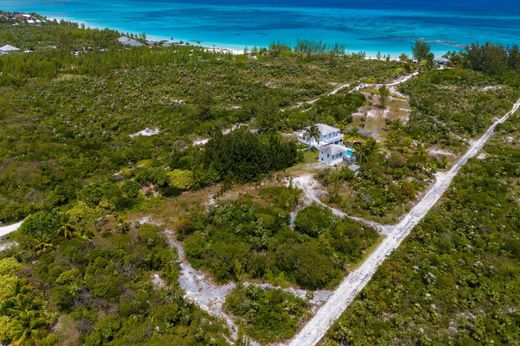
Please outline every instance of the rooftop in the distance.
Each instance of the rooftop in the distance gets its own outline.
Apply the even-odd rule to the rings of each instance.
[[[120,36],[122,37],[118,38],[118,41],[122,44],[135,47],[139,47],[144,46],[144,44],[135,40],[125,36]]]

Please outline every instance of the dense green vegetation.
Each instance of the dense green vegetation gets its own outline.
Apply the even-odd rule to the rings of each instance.
[[[274,135],[264,136],[260,136],[253,134],[246,130],[239,129],[225,136],[219,132],[206,144],[204,156],[207,166],[211,169],[216,170],[221,178],[233,179],[238,180],[243,182],[255,180],[263,174],[273,171],[281,170],[289,167],[297,162],[297,151],[295,143],[284,141],[281,137]]]
[[[0,46],[6,44],[10,44],[24,50],[46,50],[53,49],[53,47],[77,50],[81,50],[86,47],[96,50],[117,47],[116,39],[121,36],[117,31],[106,29],[102,30],[94,29],[85,29],[84,25],[79,25],[75,23],[63,21],[49,21],[45,18],[36,14],[32,14],[33,18],[38,20],[45,21],[45,24],[37,25],[26,24],[25,22],[18,20],[10,13],[0,11]]]
[[[11,253],[24,265],[24,269],[10,256],[0,262],[13,268],[2,270],[2,276],[17,273],[21,279],[6,277],[7,286],[2,292],[0,335],[3,341],[8,342],[28,338],[20,344],[36,344],[45,337],[49,340],[48,344],[69,342],[73,344],[99,345],[106,344],[117,345],[140,344],[155,345],[161,343],[191,345],[226,344],[221,334],[226,332],[224,327],[183,299],[182,292],[177,285],[178,268],[175,263],[175,252],[169,248],[164,235],[157,227],[149,225],[133,226],[109,217],[91,220],[91,234],[77,233],[71,225],[57,228],[63,215],[34,214],[24,224],[20,234],[16,238],[20,247]],[[151,280],[152,273],[158,273],[165,281],[163,286],[154,286]],[[48,336],[50,329],[54,324],[54,333]],[[34,291],[38,292],[37,298],[30,294]]]
[[[520,87],[520,51],[518,45],[513,45],[509,47],[488,43],[481,45],[473,44],[464,51],[458,54],[454,53],[449,55],[455,64],[461,64],[465,67],[476,71],[483,72],[498,79],[507,84]]]
[[[230,293],[226,300],[226,308],[234,315],[238,317],[248,335],[258,342],[269,343],[282,341],[291,337],[296,331],[300,323],[308,314],[306,302],[290,293],[287,293],[279,289],[265,289],[251,285],[247,287],[239,287]]]
[[[23,267],[14,257],[6,257],[0,260],[0,279],[2,283],[0,290],[0,342],[12,342],[17,345],[54,344],[56,341],[54,337],[48,333],[48,329],[52,321],[52,315],[46,308],[46,304],[41,298],[34,294],[34,290],[27,279],[19,277],[19,273]]]
[[[194,215],[189,227],[183,226],[184,244],[188,259],[195,266],[207,270],[219,281],[224,282],[232,280],[259,279],[281,285],[293,284],[312,289],[330,287],[337,283],[348,270],[348,265],[354,264],[362,258],[364,251],[374,243],[378,236],[376,232],[348,219],[342,220],[336,217],[327,209],[316,206],[311,206],[299,212],[295,222],[295,232],[289,228],[289,212],[294,206],[300,191],[288,188],[277,187],[266,190],[276,189],[276,193],[262,191],[265,201],[253,201],[251,196],[243,196],[239,199],[216,207],[203,218],[199,215]]]
[[[362,94],[342,91],[301,107],[291,107],[326,93],[339,84],[385,82],[415,68],[407,58],[401,62],[366,60],[360,55],[345,55],[342,45],[328,46],[320,42],[300,41],[295,48],[277,44],[249,55],[234,56],[193,47],[146,47],[130,49],[116,43],[120,33],[110,30],[86,29],[66,21],[29,25],[0,13],[0,43],[35,51],[0,55],[0,223],[27,219],[13,238],[19,245],[0,254],[0,341],[7,344],[222,345],[229,333],[223,324],[182,299],[174,250],[170,249],[159,227],[127,223],[131,217],[191,194],[199,212],[187,212],[183,199],[167,219],[177,221],[175,230],[191,263],[220,282],[254,280],[314,289],[334,287],[377,241],[378,233],[348,219],[340,219],[316,204],[300,210],[291,226],[291,213],[297,209],[300,190],[261,183],[249,192],[202,212],[208,197],[203,189],[223,192],[235,183],[257,182],[302,160],[296,145],[276,132],[283,130],[296,130],[319,121],[345,128],[352,125],[352,113],[370,101]],[[508,307],[519,305],[509,295],[516,272],[515,252],[518,225],[517,191],[518,128],[502,128],[514,140],[489,147],[490,159],[472,162],[445,204],[434,212],[405,247],[407,255],[397,254],[398,265],[387,264],[373,286],[365,291],[356,319],[372,329],[366,331],[345,317],[331,335],[330,343],[366,340],[450,340],[441,327],[458,329],[456,340],[466,341],[463,331],[476,341],[515,342],[507,327],[516,321]],[[410,95],[412,112],[408,122],[388,121],[383,142],[358,136],[355,129],[347,133],[362,168],[356,176],[349,169],[325,170],[317,177],[329,188],[329,201],[350,212],[382,220],[394,220],[412,203],[436,170],[445,168],[449,161],[427,154],[432,145],[460,153],[470,138],[481,133],[495,116],[506,113],[517,94],[518,53],[516,47],[474,46],[452,59],[456,69],[432,72],[430,52],[418,43],[417,50],[426,59],[421,76],[403,85],[400,91]],[[240,286],[227,300],[227,309],[241,320],[248,335],[265,343],[290,337],[306,314],[306,303],[281,291]],[[408,318],[416,315],[425,332],[420,339]],[[397,304],[385,295],[394,290],[406,297]],[[246,128],[222,135],[221,130],[240,123]],[[151,137],[134,135],[145,128],[160,130]],[[446,299],[458,284],[455,308]],[[378,321],[370,313],[392,309]],[[208,137],[207,145],[193,145],[193,139]],[[387,302],[378,310],[371,297]],[[458,313],[453,325],[443,315]],[[424,304],[419,295],[430,287]],[[498,60],[492,59],[494,50],[502,52]],[[477,176],[477,184],[471,184],[468,178]]]
[[[402,86],[401,90],[410,96],[413,109],[407,129],[407,134],[412,138],[428,145],[437,145],[455,149],[464,145],[464,141],[469,139],[483,132],[491,123],[493,118],[507,112],[519,93],[512,88],[501,84],[491,77],[469,70],[455,69],[446,71],[433,71],[420,76]]]
[[[269,50],[258,52],[255,58],[208,52],[196,47],[148,47],[129,49],[116,44],[117,32],[78,28],[75,24],[51,22],[37,26],[20,23],[17,27],[0,19],[0,44],[10,44],[24,48],[35,48],[35,52],[0,55],[0,126],[5,130],[0,133],[0,221],[7,222],[19,220],[34,211],[51,209],[75,200],[79,189],[89,183],[109,179],[118,171],[134,167],[140,160],[153,160],[152,166],[176,168],[172,163],[172,152],[184,152],[195,136],[207,136],[217,129],[254,119],[267,130],[275,128],[280,121],[280,109],[329,91],[332,83],[352,82],[366,78],[387,80],[402,72],[399,62],[367,61],[358,56],[321,54],[302,55],[295,52],[278,56]],[[160,134],[152,137],[128,137],[146,128],[160,128]],[[71,45],[61,45],[59,40],[65,36]],[[302,116],[298,124],[310,124],[309,119]],[[200,177],[203,183],[212,177]],[[81,51],[79,55],[72,54],[72,50]],[[34,42],[43,42],[41,47]]]
[[[514,345],[520,342],[518,331],[518,317],[520,264],[518,254],[520,222],[520,208],[518,204],[520,176],[520,118],[518,113],[506,123],[498,127],[495,136],[484,149],[487,156],[484,160],[473,159],[465,166],[441,201],[413,231],[400,247],[382,266],[371,281],[330,331],[324,345],[360,345],[373,344],[384,345],[421,344],[425,345],[442,344],[503,344]]]

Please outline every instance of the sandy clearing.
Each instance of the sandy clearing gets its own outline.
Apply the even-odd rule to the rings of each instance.
[[[432,155],[438,155],[451,157],[455,157],[456,155],[452,152],[444,149],[433,147],[428,149],[428,153]]]
[[[160,129],[158,128],[146,128],[142,130],[133,134],[131,134],[128,136],[132,138],[139,137],[146,137],[158,135],[160,133]]]

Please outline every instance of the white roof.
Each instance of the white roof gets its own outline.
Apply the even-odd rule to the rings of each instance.
[[[320,148],[320,151],[326,154],[333,155],[339,154],[342,153],[349,151],[354,151],[354,149],[348,148],[342,145],[334,144],[329,144],[331,145],[327,145]]]
[[[326,135],[330,133],[338,132],[341,131],[337,128],[330,126],[326,124],[318,123],[316,125],[322,135]]]
[[[121,44],[133,46],[135,47],[144,46],[144,44],[142,43],[125,36],[121,36],[118,40]]]
[[[9,45],[5,45],[1,47],[0,46],[0,51],[7,52],[19,51],[20,49],[16,47]]]

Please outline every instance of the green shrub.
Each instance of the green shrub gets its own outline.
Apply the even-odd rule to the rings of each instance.
[[[302,320],[307,314],[307,305],[305,301],[281,290],[277,289],[265,289],[252,285],[244,288],[240,287],[231,292],[226,299],[226,308],[243,322],[247,334],[257,341],[264,343],[280,342],[289,338],[296,332],[299,325]]]

